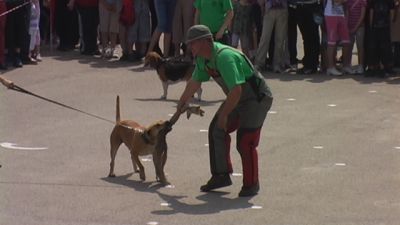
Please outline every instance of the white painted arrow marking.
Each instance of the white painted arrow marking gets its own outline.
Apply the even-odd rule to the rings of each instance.
[[[45,150],[49,148],[45,147],[22,147],[16,146],[18,145],[14,143],[2,142],[1,144],[0,142],[0,146],[4,148],[16,150],[30,150],[32,151]]]

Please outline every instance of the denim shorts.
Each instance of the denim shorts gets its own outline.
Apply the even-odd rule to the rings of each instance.
[[[175,7],[176,3],[176,0],[155,0],[155,8],[157,16],[157,30],[164,33],[171,33],[172,29],[172,23],[174,16]]]

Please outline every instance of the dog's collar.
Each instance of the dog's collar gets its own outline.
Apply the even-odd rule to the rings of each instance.
[[[162,65],[166,63],[167,59],[166,59],[162,57],[161,57],[159,61],[157,62],[156,67],[155,69],[158,70],[161,66]]]

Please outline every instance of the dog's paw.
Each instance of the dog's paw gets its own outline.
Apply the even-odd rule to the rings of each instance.
[[[108,177],[116,177],[116,175],[114,174],[109,174]]]
[[[162,100],[166,100],[166,97],[167,96],[163,95],[159,98]]]
[[[146,177],[144,173],[140,172],[140,179],[143,181],[147,180],[146,179]]]

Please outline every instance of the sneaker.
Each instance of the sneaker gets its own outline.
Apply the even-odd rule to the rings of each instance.
[[[299,69],[295,72],[298,74],[307,75],[314,74],[318,72],[317,69],[307,68],[302,68],[300,69]]]
[[[326,70],[327,75],[337,76],[341,76],[344,74],[342,73],[335,68],[334,67],[332,68],[328,68],[327,71]]]
[[[229,174],[223,174],[221,175],[213,175],[209,181],[204,185],[200,187],[200,190],[203,192],[208,192],[214,189],[220,188],[228,186],[232,184]]]
[[[362,65],[358,65],[355,69],[355,71],[354,69],[355,74],[363,74],[364,73],[364,69]]]
[[[355,72],[352,68],[348,67],[344,67],[342,70],[344,74],[349,74],[350,75],[355,74]]]
[[[3,64],[0,63],[0,70],[7,70],[8,68],[6,64],[5,63]]]
[[[259,183],[257,182],[256,184],[249,187],[242,186],[241,191],[239,193],[239,197],[247,197],[257,195],[259,190]]]
[[[23,64],[20,58],[17,57],[15,58],[13,63],[14,67],[18,68],[23,67]]]

